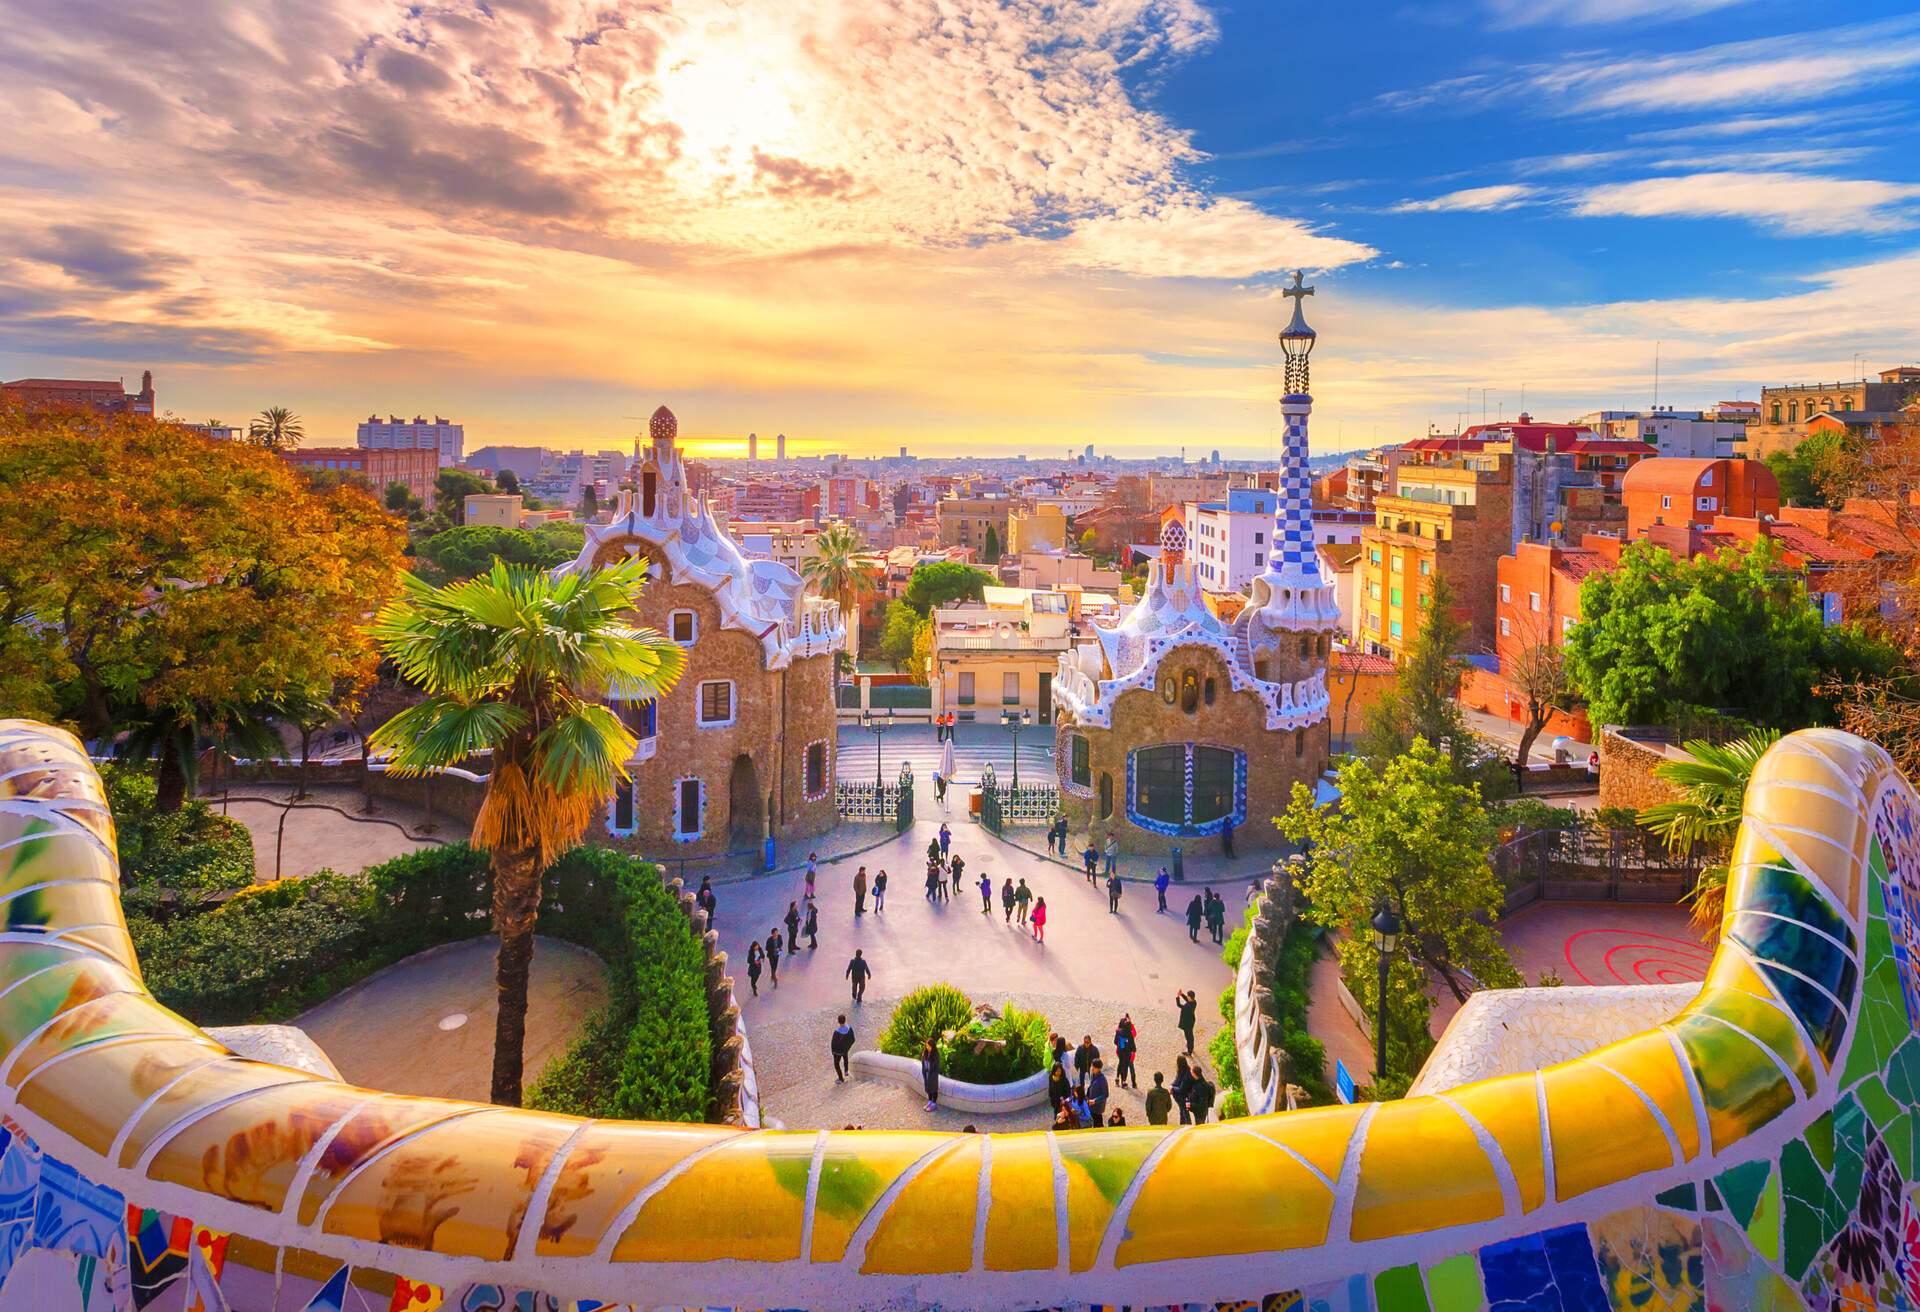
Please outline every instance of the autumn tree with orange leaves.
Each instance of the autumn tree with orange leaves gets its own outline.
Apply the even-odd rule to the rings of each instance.
[[[0,408],[0,714],[66,722],[100,747],[123,737],[160,761],[159,806],[177,808],[189,789],[196,751],[203,742],[232,742],[320,700],[348,712],[378,664],[365,624],[397,588],[404,529],[363,490],[345,486],[321,489],[276,454],[141,417]]]

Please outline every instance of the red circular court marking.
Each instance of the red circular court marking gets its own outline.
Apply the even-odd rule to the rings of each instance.
[[[1697,941],[1655,932],[1609,927],[1599,927],[1575,932],[1564,941],[1563,954],[1570,971],[1584,984],[1670,983],[1689,982],[1702,979],[1712,954]],[[1581,969],[1574,959],[1575,942],[1593,934],[1627,938],[1604,951],[1602,962],[1605,972],[1613,978],[1596,980]],[[1631,976],[1615,965],[1614,957],[1624,951],[1639,951],[1645,955],[1633,965]],[[1655,973],[1651,980],[1647,974],[1650,969]]]

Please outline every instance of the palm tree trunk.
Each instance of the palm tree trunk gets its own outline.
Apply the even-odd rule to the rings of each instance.
[[[530,848],[507,849],[497,847],[493,854],[493,922],[499,941],[496,963],[497,1015],[491,1101],[498,1105],[520,1106],[522,1097],[523,1055],[534,932],[542,891],[536,851]]]
[[[181,810],[186,798],[188,785],[186,773],[174,743],[168,742],[162,745],[157,772],[155,809],[157,813],[168,814]]]

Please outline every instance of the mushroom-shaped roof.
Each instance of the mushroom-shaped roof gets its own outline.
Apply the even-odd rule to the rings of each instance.
[[[650,419],[649,431],[651,439],[656,442],[664,441],[671,442],[677,437],[677,418],[671,410],[663,404],[654,411]]]

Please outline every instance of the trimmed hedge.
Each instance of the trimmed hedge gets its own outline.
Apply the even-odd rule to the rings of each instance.
[[[151,768],[109,763],[100,770],[115,824],[122,883],[126,888],[173,889],[186,894],[204,894],[243,888],[253,884],[256,874],[253,840],[247,827],[196,800],[188,800],[177,813],[155,813],[156,784]]]

